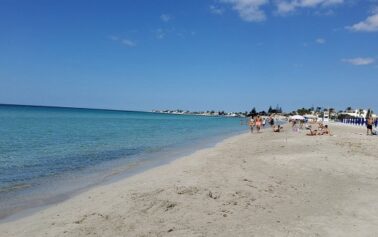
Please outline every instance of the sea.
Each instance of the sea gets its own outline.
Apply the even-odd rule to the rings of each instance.
[[[208,147],[229,136],[247,131],[247,127],[240,124],[245,120],[240,118],[216,117],[188,115],[179,115],[144,112],[110,110],[12,105],[0,105],[0,219],[6,219],[22,211],[34,209],[61,201],[93,186],[110,182],[119,178],[123,178],[156,166],[164,164],[202,148]]]

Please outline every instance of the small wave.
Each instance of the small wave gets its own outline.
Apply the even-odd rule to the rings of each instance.
[[[21,190],[26,189],[32,187],[32,185],[31,184],[23,183],[16,183],[18,184],[14,184],[9,186],[4,187],[0,187],[0,193],[4,193],[8,192]]]

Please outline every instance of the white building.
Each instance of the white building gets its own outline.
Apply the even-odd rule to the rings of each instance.
[[[349,110],[342,114],[345,114],[353,117],[362,118],[366,118],[368,111],[369,110],[361,109],[358,109],[354,110]],[[378,116],[376,114],[372,114],[373,119],[374,118]]]

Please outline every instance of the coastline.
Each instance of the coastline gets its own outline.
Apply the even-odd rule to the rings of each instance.
[[[377,204],[378,188],[376,171],[378,167],[378,157],[373,147],[377,144],[376,137],[366,136],[361,128],[348,127],[330,124],[331,131],[335,136],[322,136],[308,137],[305,130],[294,134],[286,124],[283,133],[272,133],[269,128],[258,134],[245,133],[225,139],[213,147],[202,149],[164,165],[153,168],[128,178],[92,188],[65,201],[54,204],[29,216],[9,222],[0,224],[0,232],[10,236],[159,236],[357,236],[371,236],[378,231],[378,208]]]
[[[48,180],[49,183],[42,184],[40,188],[23,191],[17,196],[22,196],[20,200],[11,199],[0,204],[3,206],[8,206],[8,209],[1,207],[0,218],[0,224],[20,219],[50,207],[51,206],[63,202],[91,189],[95,188],[99,186],[105,185],[140,174],[156,167],[162,166],[181,158],[189,155],[199,150],[213,147],[218,143],[230,137],[245,133],[245,131],[236,131],[225,134],[200,138],[167,147],[159,151],[147,152],[135,155],[126,159],[120,159],[106,162],[102,164],[87,168],[78,173],[69,174],[56,178],[52,181]],[[28,196],[24,201],[23,196]],[[29,196],[33,196],[31,200]]]

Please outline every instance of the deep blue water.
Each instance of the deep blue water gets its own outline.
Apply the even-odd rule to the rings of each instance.
[[[9,198],[9,193],[40,186],[48,179],[79,173],[83,170],[105,164],[110,161],[135,162],[135,157],[147,154],[152,158],[151,154],[180,145],[192,142],[196,142],[206,138],[220,136],[242,131],[245,127],[240,126],[240,119],[230,118],[175,115],[139,112],[44,107],[0,105],[0,203],[2,200],[1,196]]]

